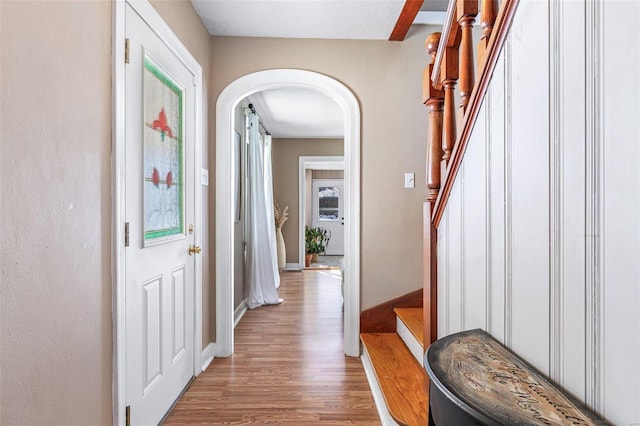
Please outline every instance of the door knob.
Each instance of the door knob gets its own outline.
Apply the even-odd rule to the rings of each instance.
[[[201,247],[192,245],[190,245],[188,251],[189,255],[195,254],[199,254],[201,251]]]

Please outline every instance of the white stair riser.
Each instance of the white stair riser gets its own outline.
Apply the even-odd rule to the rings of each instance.
[[[419,364],[423,367],[423,350],[422,346],[418,340],[414,336],[401,319],[396,315],[396,325],[397,333],[401,338]]]

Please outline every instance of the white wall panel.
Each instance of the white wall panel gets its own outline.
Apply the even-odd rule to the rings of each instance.
[[[598,65],[599,79],[594,86],[600,85],[601,109],[594,112],[602,117],[595,129],[601,156],[599,169],[595,170],[600,178],[601,247],[602,267],[600,282],[600,336],[596,336],[596,346],[601,352],[599,372],[602,385],[602,413],[615,424],[640,424],[640,176],[640,132],[638,128],[640,116],[640,91],[638,81],[640,74],[640,37],[637,29],[640,18],[640,4],[636,2],[612,1],[599,1],[600,11],[595,11],[595,18],[600,20],[600,59]]]
[[[449,295],[449,278],[448,271],[450,264],[448,257],[449,252],[448,247],[448,216],[445,212],[437,232],[437,274],[438,280],[437,299],[438,309],[437,338],[443,337],[449,334],[448,317]]]
[[[550,204],[550,266],[551,270],[550,279],[550,377],[561,384],[575,396],[585,399],[585,344],[585,246],[584,242],[585,222],[585,129],[586,121],[584,115],[575,112],[585,110],[585,80],[584,33],[585,8],[582,2],[551,2],[550,7],[550,163],[551,167]]]
[[[505,194],[505,62],[503,53],[499,59],[493,74],[487,97],[486,121],[487,159],[489,174],[487,183],[488,189],[487,215],[488,219],[488,288],[489,292],[487,309],[489,313],[487,331],[504,344],[505,334],[505,273],[506,269],[505,256],[505,211],[506,207]]]
[[[463,210],[464,170],[462,166],[459,171],[457,180],[452,189],[448,203],[447,214],[448,227],[447,236],[448,241],[447,245],[448,249],[448,280],[447,284],[448,298],[448,305],[446,311],[448,327],[447,332],[449,334],[458,332],[463,330],[464,316],[463,306],[465,302],[462,290],[463,285],[462,281],[463,275],[463,247],[462,232]]]
[[[486,215],[487,192],[486,188],[485,115],[486,110],[484,104],[481,108],[465,155],[464,172],[463,211],[462,218],[463,222],[462,235],[463,245],[462,286],[464,305],[464,321],[462,325],[463,330],[479,328],[486,329],[487,313],[486,258],[487,254],[486,245],[487,238]]]
[[[500,56],[438,231],[439,322],[439,336],[481,326],[614,424],[640,424],[640,166],[640,84],[640,39],[636,30],[640,17],[640,2],[612,0],[574,1],[520,1],[511,30]]]
[[[549,317],[549,203],[548,199],[549,177],[549,149],[547,141],[549,136],[548,59],[545,55],[532,54],[548,43],[547,21],[548,17],[548,5],[544,2],[520,2],[510,33],[512,71],[511,88],[511,124],[508,130],[511,134],[512,158],[512,179],[511,202],[512,230],[511,234],[512,260],[512,334],[511,347],[544,373],[548,373],[549,357],[548,347]],[[532,28],[536,28],[535,37],[527,37]]]

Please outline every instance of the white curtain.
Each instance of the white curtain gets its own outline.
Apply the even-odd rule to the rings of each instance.
[[[277,304],[282,302],[278,295],[277,289],[280,284],[277,261],[273,204],[273,196],[271,162],[271,136],[264,138],[259,134],[258,124],[258,115],[249,111],[247,123],[248,127],[250,196],[248,220],[249,235],[247,251],[249,293],[247,299],[248,307],[252,309],[267,304]]]
[[[278,263],[277,262],[277,251],[276,232],[274,212],[273,177],[272,179],[272,135],[266,134],[262,136],[264,147],[264,159],[263,163],[264,167],[264,184],[265,200],[267,211],[267,223],[271,223],[273,225],[267,227],[269,234],[270,247],[272,252],[273,260],[274,276],[277,278],[276,283],[276,288],[278,288],[280,284]]]

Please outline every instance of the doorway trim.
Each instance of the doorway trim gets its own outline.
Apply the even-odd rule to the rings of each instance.
[[[300,270],[304,269],[305,245],[305,230],[306,200],[306,181],[305,176],[306,170],[345,170],[345,162],[343,156],[300,156],[299,159],[299,244],[299,260],[298,267]]]
[[[113,2],[112,25],[112,127],[111,182],[112,208],[111,229],[112,313],[112,403],[113,425],[125,425],[126,393],[126,316],[125,293],[126,281],[125,246],[124,241],[125,205],[125,66],[126,8],[127,4],[139,15],[192,74],[195,87],[194,172],[194,226],[196,230],[194,240],[195,246],[202,246],[203,225],[202,192],[202,147],[204,130],[203,121],[203,88],[202,69],[200,65],[149,2],[142,0],[117,0]],[[193,376],[199,375],[202,371],[202,257],[196,255],[194,277],[194,343]]]
[[[360,131],[361,124],[359,104],[354,94],[345,85],[330,77],[316,72],[294,69],[273,69],[252,73],[239,78],[228,85],[219,95],[216,106],[216,333],[215,356],[228,357],[234,352],[233,335],[234,331],[233,274],[234,259],[233,250],[233,189],[234,163],[232,159],[232,148],[234,121],[234,110],[240,101],[257,92],[272,89],[295,86],[314,89],[332,98],[343,109],[344,127],[345,198],[345,215],[347,222],[345,237],[344,350],[348,356],[360,356],[359,330],[360,324]]]

